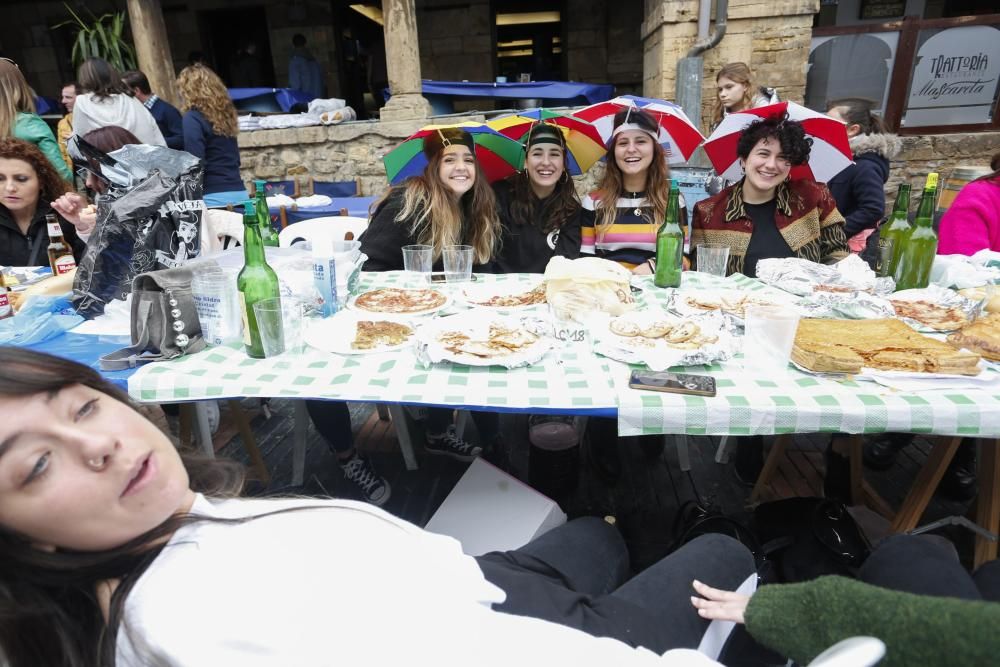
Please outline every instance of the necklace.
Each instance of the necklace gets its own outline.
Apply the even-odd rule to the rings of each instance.
[[[641,200],[645,198],[645,194],[644,191],[626,191],[625,193],[628,198],[634,200]],[[636,217],[641,217],[642,212],[640,207],[636,206],[633,212]]]

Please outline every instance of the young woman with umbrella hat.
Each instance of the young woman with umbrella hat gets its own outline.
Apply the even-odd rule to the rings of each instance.
[[[567,167],[567,146],[562,130],[556,126],[545,123],[537,123],[524,135],[525,165],[523,170],[494,185],[502,227],[500,248],[495,258],[496,270],[503,273],[514,272],[543,273],[550,258],[557,255],[573,259],[580,255],[580,230],[582,209]]]

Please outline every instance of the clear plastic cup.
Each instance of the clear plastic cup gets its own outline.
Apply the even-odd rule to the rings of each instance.
[[[698,244],[696,247],[696,271],[703,272],[722,277],[726,277],[730,246],[722,244]]]
[[[442,254],[446,282],[467,282],[471,279],[473,258],[473,247],[465,245],[453,245],[444,247]]]
[[[236,285],[232,275],[218,268],[195,271],[192,277],[192,295],[202,331],[203,338],[208,345],[221,345],[241,339],[242,322],[239,309]]]
[[[301,351],[302,335],[303,301],[295,297],[286,296],[266,299],[254,303],[253,307],[264,352],[265,358],[273,357],[287,352],[294,353]]]
[[[795,337],[800,316],[798,311],[790,307],[766,305],[751,305],[746,308],[745,317],[745,335],[743,345],[743,367],[764,370],[773,370],[787,368]]]
[[[425,284],[429,282],[432,268],[433,252],[432,246],[426,245],[407,245],[402,248],[404,270],[408,273],[408,281],[417,284]]]

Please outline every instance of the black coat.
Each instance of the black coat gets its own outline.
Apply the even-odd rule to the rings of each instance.
[[[415,235],[411,233],[412,223],[408,220],[397,221],[396,219],[402,208],[405,186],[393,187],[388,197],[382,200],[372,214],[368,227],[359,239],[361,252],[368,256],[363,268],[367,271],[379,272],[384,271],[403,270],[402,246],[419,244]],[[476,265],[472,268],[476,272],[493,272],[492,262],[486,265]],[[432,269],[440,272],[443,268],[441,258],[437,258]],[[459,236],[463,242],[468,241],[466,230]]]
[[[857,135],[850,141],[855,163],[829,181],[828,186],[845,221],[844,232],[848,239],[865,229],[875,228],[884,217],[886,205],[884,187],[889,175],[889,160],[899,152],[900,140],[895,135],[887,134]]]
[[[497,273],[543,273],[550,259],[557,255],[572,259],[580,257],[582,206],[578,209],[576,215],[554,232],[544,232],[545,221],[541,219],[544,213],[544,203],[536,200],[535,219],[529,224],[516,224],[509,213],[513,187],[506,181],[500,181],[493,186],[497,197],[498,214],[502,225],[500,248],[495,256],[494,263]]]
[[[41,202],[26,234],[22,234],[8,209],[0,204],[0,265],[9,266],[48,266],[47,247],[50,241],[45,224],[45,215],[52,211],[47,203]],[[87,244],[79,238],[73,225],[59,218],[64,237],[73,250],[74,258],[79,263]],[[34,255],[34,261],[30,262],[33,243],[37,243],[37,249]]]

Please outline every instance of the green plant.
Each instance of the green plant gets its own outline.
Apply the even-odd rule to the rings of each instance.
[[[134,48],[125,37],[125,16],[123,12],[107,13],[98,17],[88,10],[89,21],[82,18],[67,3],[63,4],[73,18],[54,26],[53,30],[67,25],[75,27],[76,31],[71,56],[74,67],[78,67],[84,60],[94,57],[103,58],[121,72],[137,68]]]

